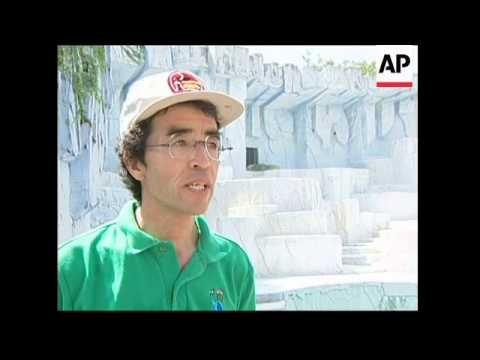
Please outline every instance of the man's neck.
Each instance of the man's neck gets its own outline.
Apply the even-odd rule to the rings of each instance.
[[[196,247],[198,238],[198,232],[195,223],[194,217],[191,215],[182,215],[166,213],[142,204],[142,206],[137,208],[136,213],[136,219],[139,226],[142,230],[159,239],[172,241],[175,245],[177,253],[193,252]]]

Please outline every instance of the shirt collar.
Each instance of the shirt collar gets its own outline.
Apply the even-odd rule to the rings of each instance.
[[[135,218],[135,211],[140,204],[135,200],[131,200],[124,205],[117,218],[117,223],[127,236],[127,252],[133,254],[137,254],[162,243],[168,243],[171,241],[159,239],[143,231],[138,225]],[[207,221],[203,215],[196,215],[194,218],[199,234],[199,242],[197,250],[201,256],[207,262],[217,261],[227,253],[222,250],[220,245],[216,238],[210,231]]]
[[[195,220],[196,224],[199,231],[199,240],[198,251],[201,256],[208,262],[212,262],[217,261],[227,254],[227,251],[221,245],[218,241],[216,237],[211,232],[208,225],[207,221],[203,215],[196,215]]]
[[[140,204],[135,200],[131,200],[124,205],[119,214],[117,219],[117,223],[121,230],[126,234],[127,240],[127,253],[136,254],[155,246],[165,241],[166,240],[161,240],[154,237],[140,229],[135,218],[135,211]]]

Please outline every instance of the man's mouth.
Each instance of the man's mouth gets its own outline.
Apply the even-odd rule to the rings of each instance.
[[[193,183],[187,184],[186,187],[193,191],[202,192],[202,191],[206,191],[210,187],[209,185],[204,183],[195,182]]]

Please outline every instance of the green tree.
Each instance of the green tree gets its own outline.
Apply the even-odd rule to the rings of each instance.
[[[308,51],[302,57],[302,58],[306,65],[311,67],[318,71],[322,71],[325,67],[335,67],[343,70],[347,69],[352,68],[360,69],[363,76],[374,76],[376,73],[376,66],[374,61],[369,64],[366,60],[358,62],[347,60],[343,61],[341,64],[337,64],[331,59],[326,60],[319,56],[317,57],[317,61],[313,62],[312,58],[312,54],[310,50],[306,50]]]

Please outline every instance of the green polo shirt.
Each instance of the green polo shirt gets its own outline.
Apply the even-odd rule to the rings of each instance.
[[[88,232],[75,237],[60,246],[58,252],[58,310],[210,310],[215,311],[228,310],[255,310],[255,297],[254,270],[246,253],[234,242],[209,230],[208,224],[203,216],[194,216],[200,236],[197,248],[188,264],[181,270],[172,241],[155,238],[140,229],[137,224],[134,215],[135,210],[138,205],[137,201],[130,201],[122,209],[117,219]]]

